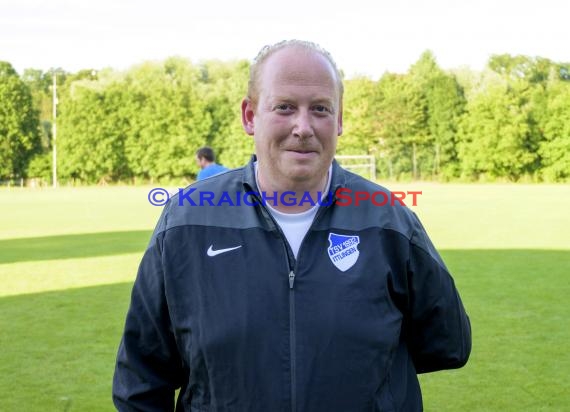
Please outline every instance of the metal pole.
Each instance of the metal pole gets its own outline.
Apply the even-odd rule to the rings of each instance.
[[[56,188],[57,186],[57,151],[56,146],[57,130],[56,126],[57,108],[56,109],[57,103],[57,93],[56,88],[57,86],[56,75],[57,77],[55,69],[53,72],[53,112],[52,135],[52,146],[53,150],[52,155],[53,153],[52,160],[52,177],[53,187]]]

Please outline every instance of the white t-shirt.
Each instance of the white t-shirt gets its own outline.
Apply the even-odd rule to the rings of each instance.
[[[303,212],[297,213],[286,213],[276,210],[269,203],[265,203],[269,211],[281,228],[296,258],[302,242],[312,223],[316,215],[320,205],[318,204]],[[331,165],[328,172],[327,182],[321,196],[322,199],[326,199],[330,187],[332,170],[332,165]],[[255,162],[255,172],[257,186],[259,187],[259,182],[257,176],[257,162]]]

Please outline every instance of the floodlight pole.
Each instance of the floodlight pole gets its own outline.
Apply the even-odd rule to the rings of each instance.
[[[52,134],[52,177],[53,187],[56,188],[57,186],[57,150],[56,146],[57,130],[56,124],[57,112],[57,90],[56,92],[57,82],[56,78],[57,74],[55,68],[53,71],[53,111]]]

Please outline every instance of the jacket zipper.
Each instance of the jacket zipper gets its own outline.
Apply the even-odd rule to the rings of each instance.
[[[294,286],[295,274],[292,269],[289,274],[289,300],[290,344],[290,355],[291,385],[291,411],[296,412],[296,400],[297,396],[296,391],[296,334],[295,322],[296,324],[295,315],[295,299]]]
[[[294,259],[294,269],[290,267],[289,278],[289,298],[290,332],[290,350],[291,362],[290,366],[291,370],[291,411],[296,412],[296,400],[297,396],[296,389],[296,328],[295,293],[294,284],[298,262],[298,259]],[[330,204],[323,207],[319,208],[316,215],[299,248],[299,254],[300,254],[306,238],[318,220],[330,206]],[[277,225],[283,239],[285,245],[287,245],[285,236]]]
[[[263,204],[258,196],[256,196],[259,204],[270,217],[282,240],[285,250],[289,272],[288,278],[289,280],[289,318],[290,348],[290,362],[291,384],[291,412],[296,412],[297,393],[296,388],[296,330],[295,325],[296,321],[295,310],[295,295],[294,291],[295,271],[297,264],[297,260],[292,256],[292,252],[285,236],[283,232],[267,208]],[[333,199],[330,204],[320,207],[307,233],[308,235],[318,220],[333,203],[335,199]],[[299,248],[299,254],[302,249],[303,244],[307,235],[306,234]]]
[[[295,323],[295,305],[294,284],[295,276],[294,269],[295,261],[285,236],[283,232],[267,208],[263,204],[262,200],[259,196],[255,195],[259,205],[270,218],[273,225],[279,234],[283,244],[287,261],[289,288],[289,328],[290,362],[291,386],[290,396],[291,394],[291,411],[296,412],[296,346]]]

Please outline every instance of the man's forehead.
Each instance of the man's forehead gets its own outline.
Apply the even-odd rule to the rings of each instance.
[[[327,86],[334,87],[336,84],[333,74],[329,72],[327,76],[327,71],[318,68],[305,66],[301,67],[289,66],[291,67],[280,66],[275,72],[269,72],[268,80],[270,80],[276,84],[283,85],[294,84],[310,86],[312,85],[317,86]]]
[[[289,49],[280,50],[268,58],[262,68],[261,77],[262,88],[269,86],[273,87],[300,86],[330,88],[336,92],[338,86],[335,73],[332,66],[325,57],[315,51],[296,48],[287,48]]]
[[[312,104],[327,104],[336,105],[337,101],[337,97],[333,90],[328,93],[321,93],[317,92],[313,93],[306,93],[306,89],[304,93],[297,93],[297,90],[291,87],[282,92],[280,90],[273,93],[269,92],[261,99],[267,104],[272,104],[280,102],[298,103],[305,102],[309,102]]]

